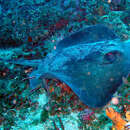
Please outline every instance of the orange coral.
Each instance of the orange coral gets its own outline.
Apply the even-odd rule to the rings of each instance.
[[[117,130],[124,130],[124,127],[127,122],[126,121],[122,119],[121,115],[112,108],[111,107],[106,109],[106,114],[113,122],[114,123]]]

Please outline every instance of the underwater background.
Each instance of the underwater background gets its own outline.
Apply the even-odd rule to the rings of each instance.
[[[49,94],[44,87],[40,83],[33,91],[30,87],[28,74],[36,68],[28,66],[19,65],[8,62],[4,62],[0,60],[0,130],[116,130],[129,129],[130,113],[130,107],[129,102],[130,96],[128,92],[130,85],[130,76],[126,79],[124,79],[124,83],[119,88],[117,92],[113,96],[112,100],[105,106],[101,108],[90,108],[81,102],[76,94],[71,89],[71,88],[61,81],[54,79],[46,79]],[[45,58],[51,51],[56,49],[56,44],[61,40],[73,33],[90,26],[91,25],[102,24],[112,29],[123,43],[130,39],[130,0],[0,0],[0,59],[14,60],[24,59],[29,60]]]

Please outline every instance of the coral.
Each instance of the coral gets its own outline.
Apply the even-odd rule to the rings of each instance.
[[[91,111],[93,110],[86,109],[82,111],[81,110],[80,117],[83,121],[88,120],[92,120],[90,119],[91,115],[93,115],[95,113]]]
[[[88,107],[86,106],[80,102],[79,98],[75,95],[71,89],[66,84],[59,82],[61,81],[55,80],[57,81],[47,80],[48,85],[49,87],[50,97],[51,101],[48,104],[50,108],[49,113],[52,115],[56,115],[67,114],[71,112],[70,107],[72,110],[73,111],[80,111]]]
[[[126,121],[122,119],[121,115],[112,108],[107,108],[106,111],[106,115],[112,120],[115,125],[116,129],[119,130],[124,129],[125,125],[127,122]]]
[[[41,122],[45,122],[49,116],[48,113],[49,112],[45,109],[44,108],[41,114],[41,120],[40,118]]]

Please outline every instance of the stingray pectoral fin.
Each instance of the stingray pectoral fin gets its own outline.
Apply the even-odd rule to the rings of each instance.
[[[110,100],[112,96],[112,94],[108,96],[104,93],[102,92],[98,92],[98,89],[95,89],[95,91],[91,91],[91,93],[88,89],[88,92],[84,90],[81,90],[79,96],[79,97],[83,103],[91,107],[95,107],[93,108],[98,107],[102,107],[107,104]]]
[[[62,40],[57,44],[56,49],[61,51],[63,49],[74,45],[83,44],[91,43],[101,41],[107,40],[111,40],[118,39],[118,38],[112,30],[105,26],[100,24],[98,24],[96,25],[90,26],[80,31],[74,33],[67,37]],[[99,31],[100,30],[102,31]]]
[[[81,101],[82,102],[86,105],[90,107],[96,108],[97,107],[103,107],[105,105],[110,101],[113,94],[114,93],[110,91],[113,91],[109,88],[101,87],[103,88],[96,86],[92,85],[90,80],[88,82],[87,79],[86,80],[84,79],[81,78],[80,80],[76,79],[71,80],[71,79],[64,81],[73,91],[79,98]],[[87,84],[86,85],[86,81],[89,83]]]

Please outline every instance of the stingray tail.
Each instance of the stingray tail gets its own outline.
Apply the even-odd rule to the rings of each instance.
[[[21,65],[26,66],[30,66],[34,67],[38,66],[41,61],[42,60],[29,60],[21,59],[17,60],[13,59],[14,60],[6,59],[1,59],[0,57],[0,62],[7,63],[5,62],[9,63]]]

